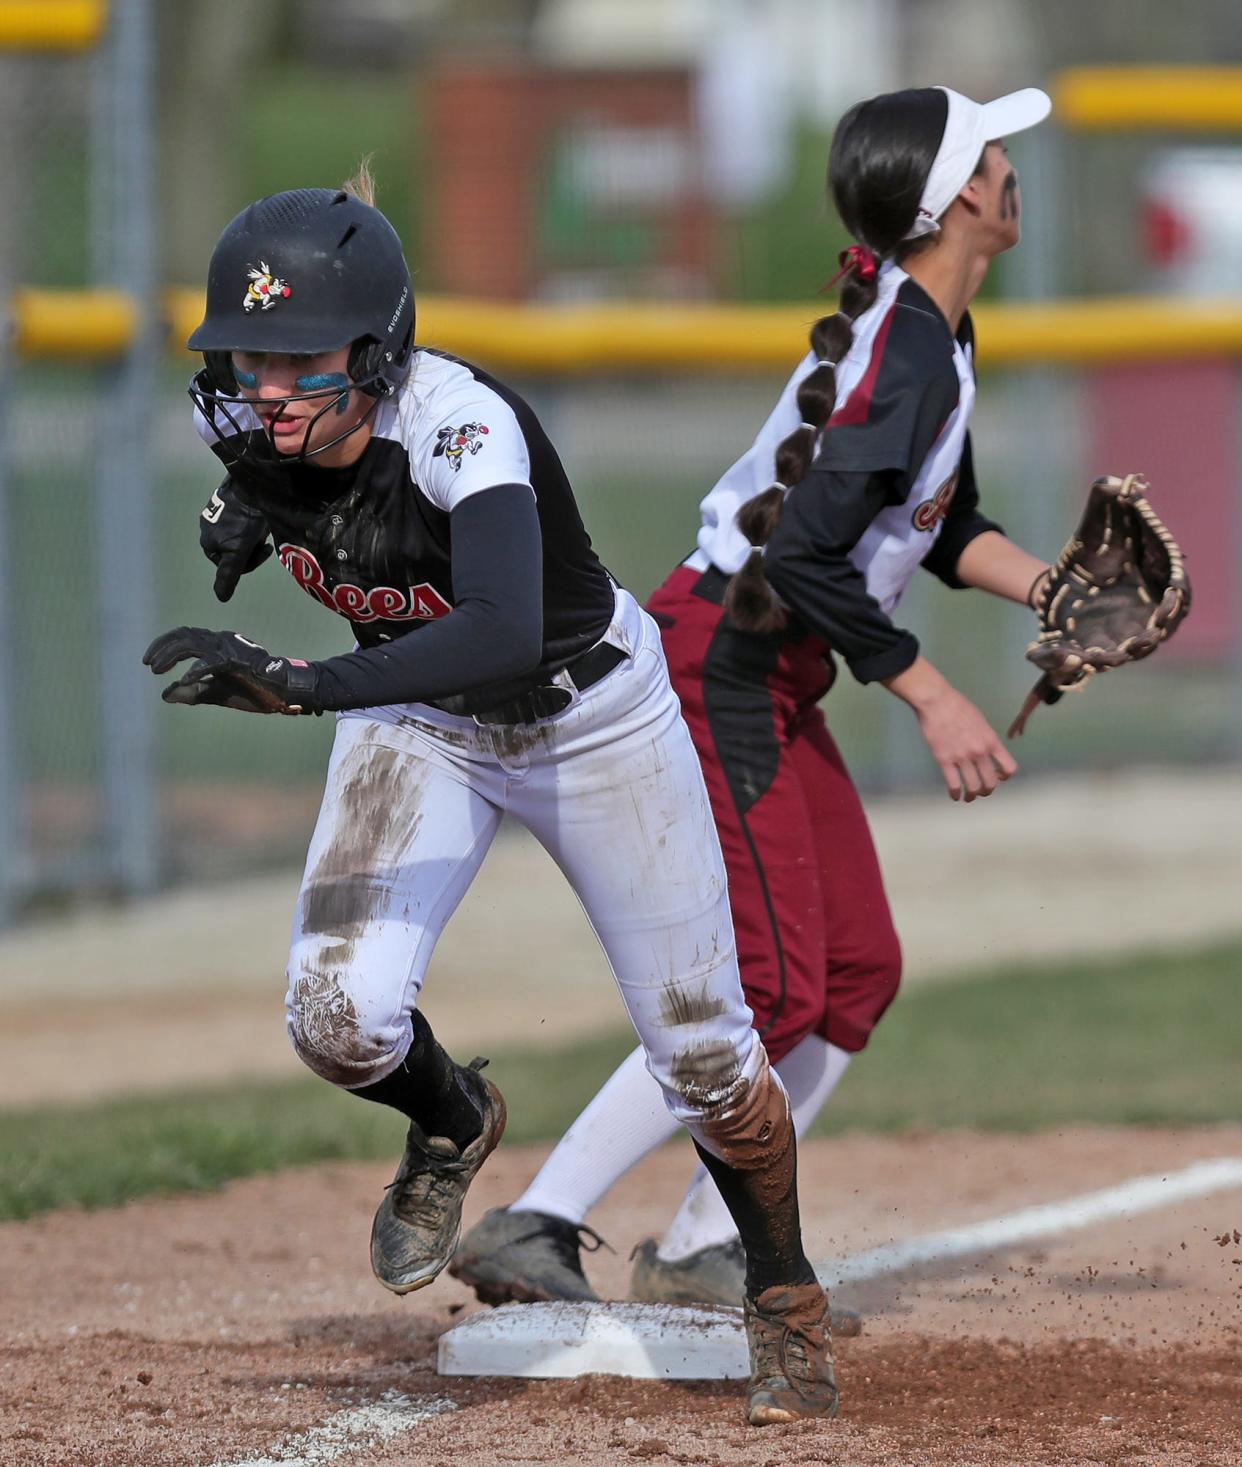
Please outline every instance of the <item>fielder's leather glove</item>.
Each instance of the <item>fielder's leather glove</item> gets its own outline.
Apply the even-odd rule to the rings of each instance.
[[[231,631],[218,632],[196,627],[178,627],[154,639],[142,658],[157,676],[165,674],[181,661],[195,659],[190,669],[162,691],[163,701],[193,705],[208,704],[257,713],[320,714],[323,710],[317,700],[318,673],[314,665],[301,660],[276,657],[262,647]]]
[[[1055,702],[1063,692],[1082,686],[1092,674],[1145,658],[1173,633],[1190,608],[1191,591],[1181,550],[1147,501],[1147,481],[1136,474],[1123,479],[1104,477],[1093,483],[1080,524],[1032,598],[1041,628],[1038,639],[1028,647],[1026,657],[1044,672],[1008,731],[1010,738],[1020,733],[1039,702]]]
[[[242,575],[257,569],[273,554],[268,523],[262,513],[247,506],[239,496],[231,479],[226,479],[200,514],[200,545],[205,555],[217,568],[213,589],[218,600],[225,603],[231,598]]]

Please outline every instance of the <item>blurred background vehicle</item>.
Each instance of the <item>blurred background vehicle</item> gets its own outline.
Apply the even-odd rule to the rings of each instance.
[[[1141,176],[1141,228],[1149,265],[1148,280],[1151,290],[1187,297],[1225,297],[1242,292],[1242,147],[1178,147],[1159,150],[1146,165]]]

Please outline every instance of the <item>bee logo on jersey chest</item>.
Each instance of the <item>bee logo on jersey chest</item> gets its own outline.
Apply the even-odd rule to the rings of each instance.
[[[956,467],[936,491],[932,498],[921,502],[914,511],[912,521],[916,529],[923,531],[930,531],[945,518],[952,504],[959,476],[959,471]]]
[[[483,438],[489,434],[488,426],[478,423],[465,423],[458,427],[444,426],[438,430],[437,441],[432,457],[444,456],[455,472],[459,472],[465,452],[476,455],[483,445]]]
[[[243,309],[249,314],[257,307],[263,311],[271,310],[280,300],[291,296],[292,290],[289,282],[274,275],[269,269],[266,262],[260,261],[258,266],[250,266],[248,270],[248,282],[243,302]]]

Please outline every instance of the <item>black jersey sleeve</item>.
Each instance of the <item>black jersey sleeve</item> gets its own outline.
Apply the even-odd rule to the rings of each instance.
[[[1004,532],[1000,525],[981,513],[978,507],[979,495],[974,469],[971,439],[968,431],[960,463],[958,480],[951,505],[934,545],[923,561],[923,566],[952,589],[963,589],[966,585],[956,575],[956,567],[963,551],[977,536],[988,531]]]
[[[346,710],[446,697],[521,676],[539,665],[543,638],[542,539],[535,499],[529,485],[501,485],[474,493],[454,507],[450,517],[451,571],[455,602],[452,612],[392,642],[317,662],[319,702],[325,710]]]
[[[816,455],[816,467],[848,473],[892,470],[904,476],[908,488],[957,403],[960,389],[942,322],[917,311],[898,308],[895,326],[872,374],[869,370],[830,419]]]
[[[913,633],[897,628],[866,588],[865,576],[850,562],[849,553],[883,508],[903,501],[944,423],[957,405],[959,389],[951,358],[946,352],[944,321],[921,310],[898,310],[889,346],[877,360],[876,374],[865,376],[830,421],[808,476],[788,492],[779,522],[765,550],[765,572],[771,585],[802,621],[844,658],[854,676],[863,683],[894,677],[915,661],[919,648]]]
[[[881,509],[904,498],[903,473],[890,469],[868,472],[840,472],[816,468],[788,494],[780,518],[764,553],[764,569],[769,582],[798,618],[845,659],[856,679],[865,683],[895,676],[911,664],[918,654],[918,642],[911,632],[898,629],[867,590],[864,577],[847,555]]]

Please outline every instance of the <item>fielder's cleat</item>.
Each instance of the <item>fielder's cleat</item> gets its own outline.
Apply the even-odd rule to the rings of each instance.
[[[584,1235],[595,1243],[590,1252],[606,1245],[594,1230],[542,1212],[492,1209],[464,1236],[449,1266],[450,1274],[474,1289],[481,1302],[492,1305],[566,1300],[598,1303],[599,1297],[585,1277],[580,1257]]]
[[[502,1136],[506,1120],[506,1106],[498,1088],[477,1075],[482,1115],[482,1133],[462,1150],[446,1137],[427,1136],[413,1121],[410,1125],[401,1164],[376,1212],[371,1233],[371,1264],[378,1281],[397,1294],[405,1294],[430,1284],[451,1259],[460,1231],[462,1205],[470,1182]],[[487,1061],[475,1059],[468,1068],[476,1073]]]
[[[750,1377],[747,1394],[747,1418],[749,1425],[762,1426],[807,1418],[835,1417],[839,1402],[831,1350],[827,1296],[818,1282],[790,1287],[775,1286],[764,1291],[757,1300],[745,1299],[744,1314],[750,1360]]]
[[[658,1256],[656,1239],[648,1238],[637,1245],[631,1257],[634,1263],[628,1297],[633,1301],[679,1305],[702,1304],[735,1308],[743,1306],[745,1290],[745,1255],[740,1239],[708,1247],[675,1261],[665,1261]],[[835,1336],[856,1337],[862,1330],[862,1317],[854,1310],[834,1307],[830,1308],[830,1329]]]

